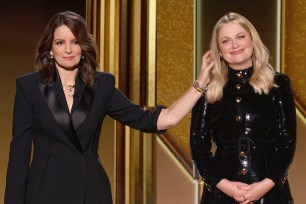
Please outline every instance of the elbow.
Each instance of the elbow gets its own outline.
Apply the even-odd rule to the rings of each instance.
[[[169,129],[169,128],[174,126],[178,124],[180,120],[178,118],[172,117],[171,116],[166,114],[167,113],[164,113],[159,116],[157,124],[158,130],[162,130]]]
[[[172,119],[168,119],[168,121],[166,123],[166,129],[170,128],[177,125],[179,122],[179,120],[177,120],[174,118]]]

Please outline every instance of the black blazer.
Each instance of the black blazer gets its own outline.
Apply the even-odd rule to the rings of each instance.
[[[107,114],[116,120],[139,130],[147,132],[157,132],[157,119],[162,109],[159,105],[154,111],[144,110],[134,104],[115,87],[115,79],[113,75],[99,72],[94,87],[85,87],[81,79],[77,76],[73,108],[70,115],[60,80],[56,78],[52,84],[47,84],[41,81],[38,72],[21,77],[16,80],[16,93],[13,118],[13,138],[11,143],[5,197],[5,204],[108,204],[112,203],[110,183],[97,153],[99,137],[103,120]]]

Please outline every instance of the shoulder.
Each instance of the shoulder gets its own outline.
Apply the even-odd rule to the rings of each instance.
[[[275,72],[274,81],[276,85],[280,87],[286,85],[286,84],[290,84],[290,78],[288,77],[289,76],[283,73]]]
[[[284,96],[285,95],[292,94],[292,90],[289,76],[285,74],[276,72],[275,74],[274,81],[276,86],[273,90],[277,91],[273,93],[279,93]]]
[[[40,76],[38,72],[34,72],[30,73],[23,75],[17,77],[16,80],[16,84],[19,85],[17,84],[27,85],[34,84],[39,80],[39,76]]]
[[[97,72],[97,81],[99,82],[104,81],[109,82],[113,82],[114,84],[115,80],[115,76],[113,74],[104,72]]]
[[[34,72],[19,76],[16,79],[16,96],[18,93],[22,93],[23,96],[26,97],[26,98],[31,96],[34,92],[37,93],[36,91],[37,89],[37,83],[40,77],[39,73],[37,72]]]
[[[97,72],[96,80],[97,84],[97,86],[102,87],[103,87],[103,89],[107,88],[111,88],[111,89],[115,87],[115,76],[113,74],[104,72]]]

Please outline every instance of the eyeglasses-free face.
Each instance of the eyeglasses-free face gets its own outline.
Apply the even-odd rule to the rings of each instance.
[[[66,25],[62,25],[57,28],[54,33],[54,38],[52,46],[50,53],[53,57],[55,61],[55,63],[58,69],[61,68],[68,70],[73,70],[77,68],[80,62],[82,54],[82,51],[80,45],[79,45],[77,40],[74,35],[71,31]]]
[[[238,70],[246,68],[252,66],[252,59],[251,59],[253,52],[253,42],[251,38],[250,33],[237,23],[233,22],[228,22],[222,26],[219,32],[219,39],[218,43],[220,51],[220,53],[223,58],[229,65],[231,67]]]

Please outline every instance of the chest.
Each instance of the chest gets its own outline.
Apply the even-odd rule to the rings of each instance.
[[[261,94],[255,93],[254,89],[248,84],[244,84],[237,88],[236,84],[231,84],[224,87],[222,99],[218,101],[213,104],[208,104],[207,113],[209,124],[207,124],[211,127],[212,135],[225,138],[230,137],[228,138],[238,137],[246,134],[251,135],[266,135],[268,129],[273,126],[275,119],[274,117],[275,107],[272,95]]]

